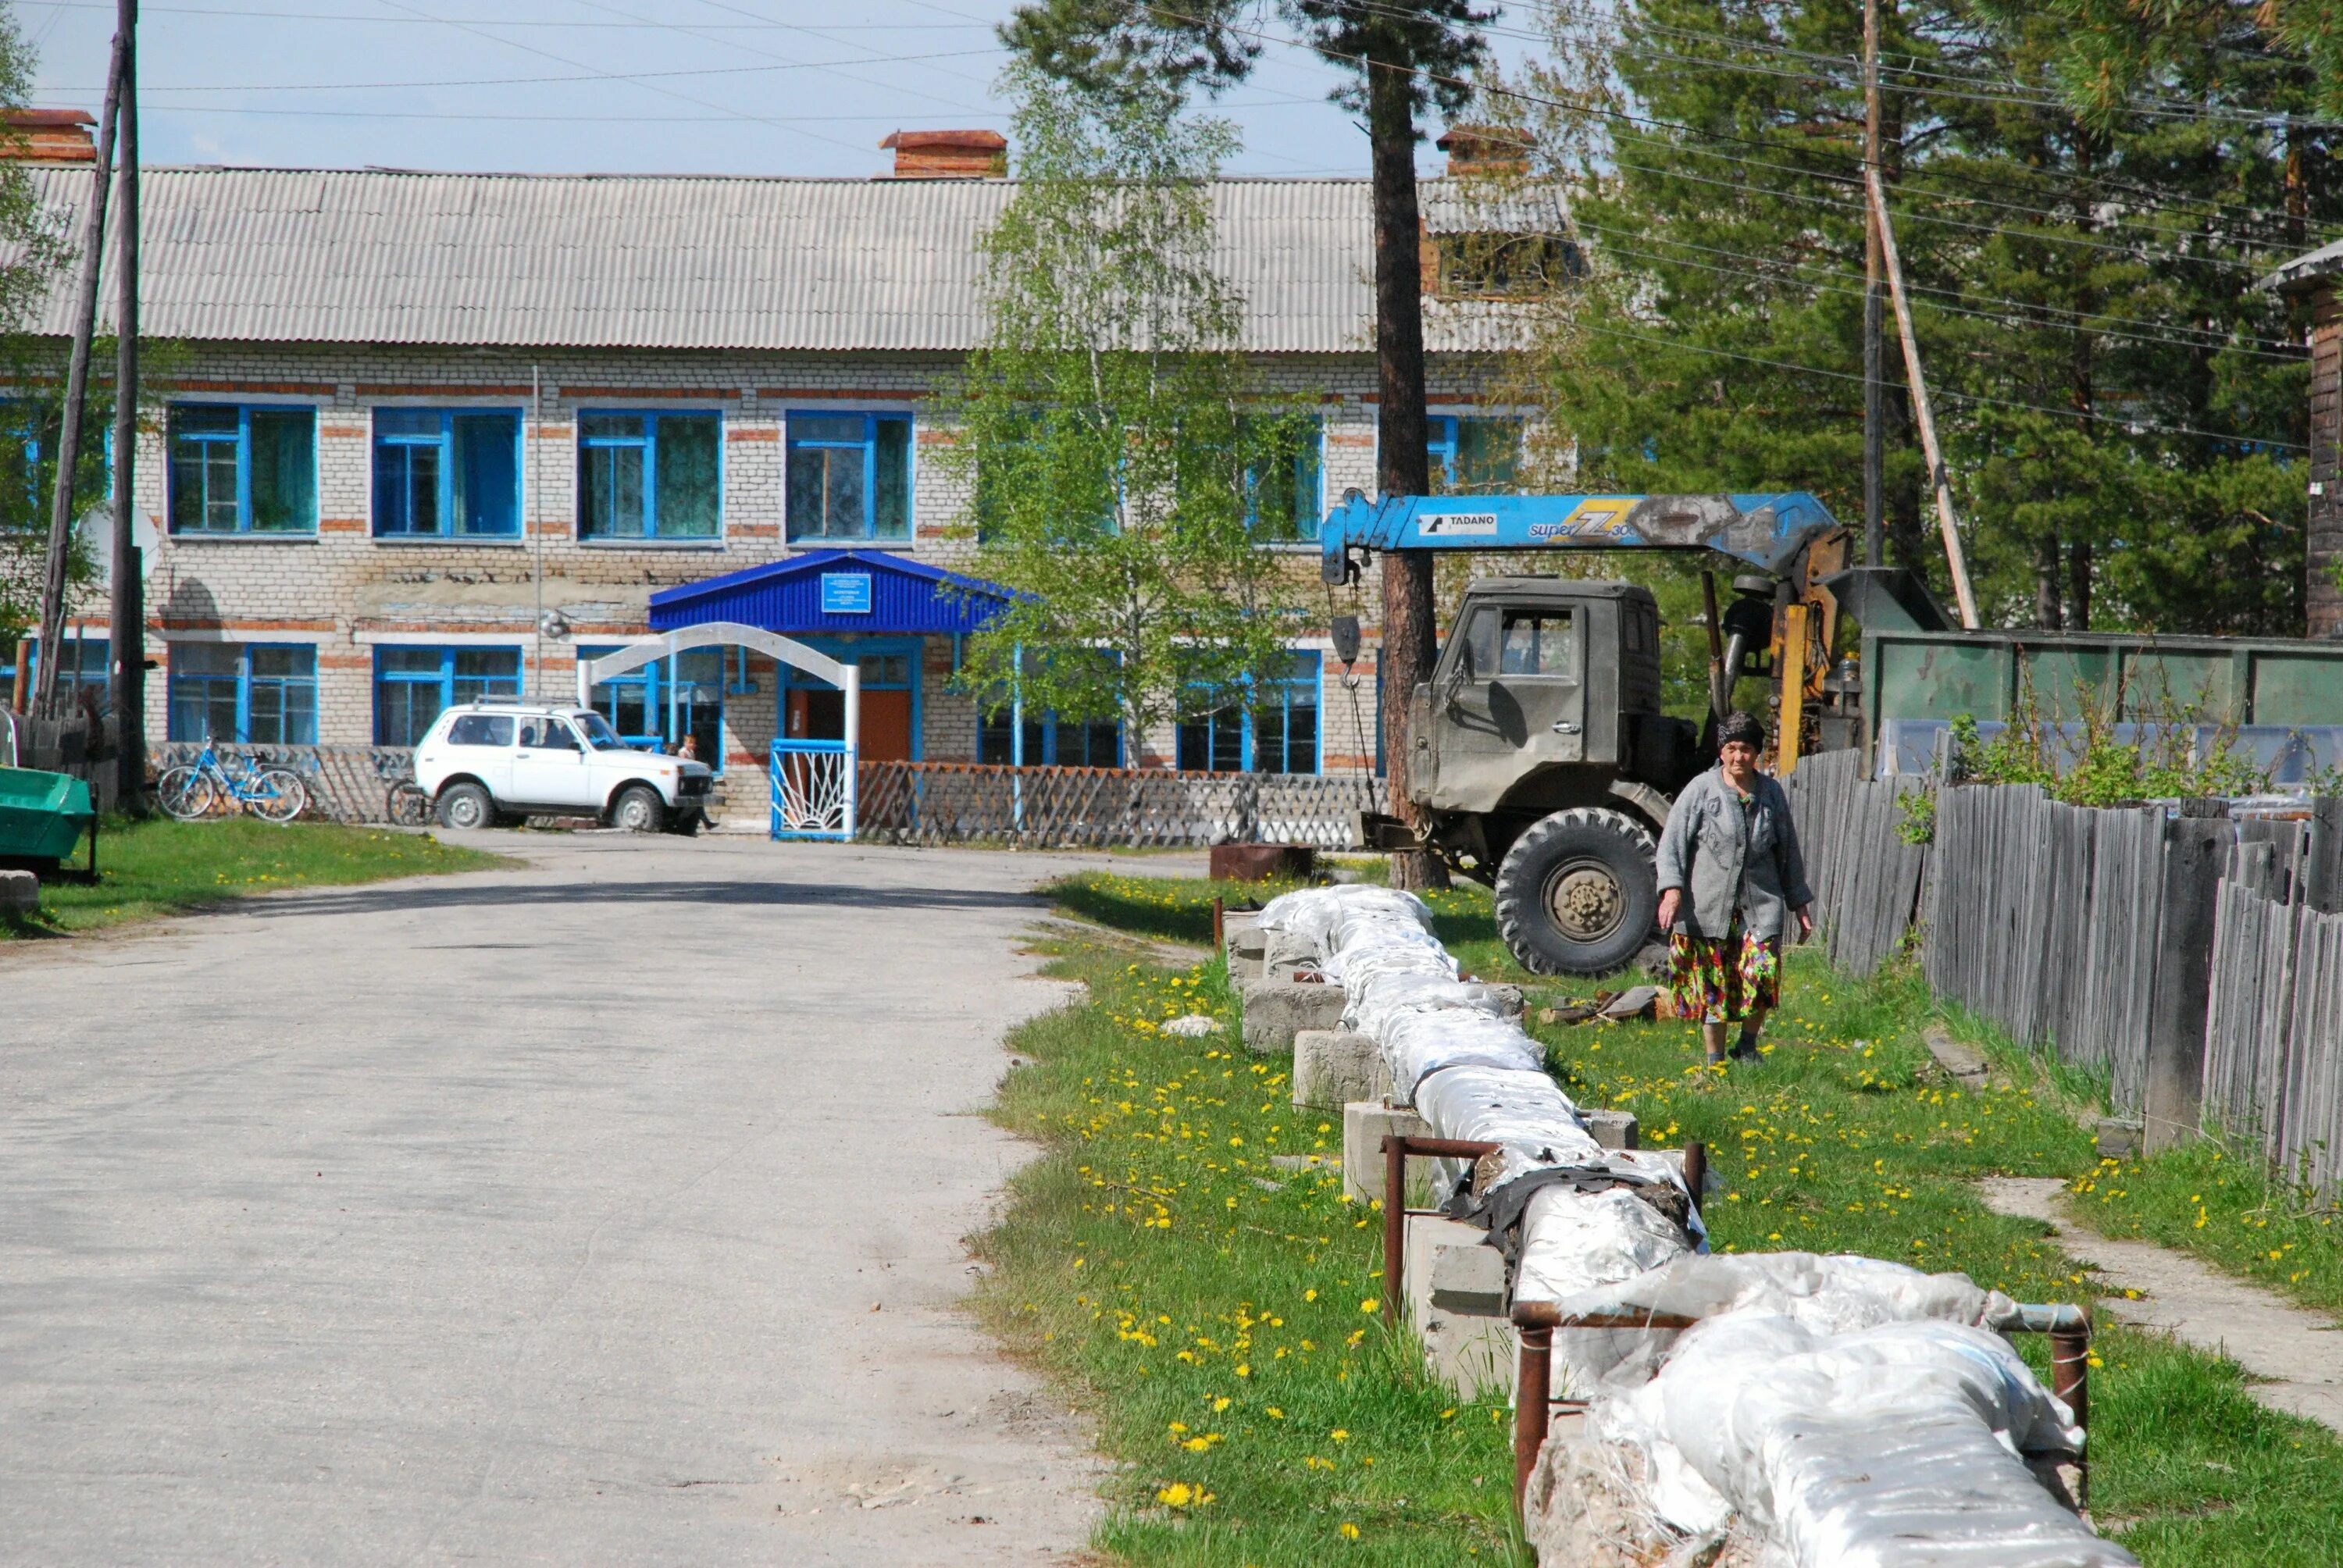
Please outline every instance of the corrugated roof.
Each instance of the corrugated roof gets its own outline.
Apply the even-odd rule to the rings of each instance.
[[[1006,181],[487,175],[154,167],[142,173],[143,326],[150,335],[178,339],[792,350],[960,350],[973,346],[980,327],[974,243],[1015,188]],[[1363,180],[1224,180],[1215,192],[1224,272],[1247,300],[1248,347],[1259,352],[1358,352],[1372,345],[1368,189]],[[1428,312],[1428,347],[1435,351],[1487,347],[1489,332],[1470,307]],[[71,217],[88,196],[85,171],[29,168],[45,203]],[[1426,183],[1427,222],[1437,230],[1457,224],[1442,182]],[[69,330],[67,290],[60,287],[35,329],[58,336]]]
[[[2258,286],[2285,292],[2304,286],[2319,278],[2343,273],[2343,240],[2339,240],[2291,259],[2259,282]]]

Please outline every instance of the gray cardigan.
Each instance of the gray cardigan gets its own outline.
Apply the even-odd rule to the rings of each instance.
[[[1813,900],[1786,797],[1774,778],[1757,774],[1751,793],[1755,807],[1746,822],[1738,794],[1717,766],[1694,779],[1678,796],[1670,813],[1657,852],[1658,889],[1685,890],[1675,929],[1689,935],[1720,938],[1728,935],[1736,908],[1743,917],[1745,933],[1766,940],[1782,935],[1787,913]]]

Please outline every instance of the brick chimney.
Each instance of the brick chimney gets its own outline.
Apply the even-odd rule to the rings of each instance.
[[[1508,127],[1487,126],[1459,125],[1453,126],[1436,140],[1436,147],[1449,154],[1446,174],[1451,177],[1476,175],[1525,175],[1529,170],[1532,142],[1527,133]]]
[[[95,163],[96,152],[94,139],[95,116],[81,110],[20,109],[0,113],[0,121],[5,121],[6,135],[0,142],[0,158],[39,163]]]
[[[1007,138],[990,130],[915,130],[893,133],[878,145],[895,153],[891,175],[880,177],[980,179],[1004,177],[1007,172]]]

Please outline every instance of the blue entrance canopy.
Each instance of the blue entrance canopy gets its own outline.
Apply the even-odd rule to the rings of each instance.
[[[885,552],[825,549],[655,592],[649,599],[649,627],[658,632],[715,621],[738,622],[788,635],[861,633],[892,635],[970,633],[982,628],[1015,594],[1008,588]]]

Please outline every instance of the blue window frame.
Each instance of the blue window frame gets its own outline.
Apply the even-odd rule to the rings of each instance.
[[[1249,701],[1232,704],[1181,720],[1176,730],[1176,764],[1180,769],[1296,774],[1319,774],[1322,766],[1320,692],[1321,656],[1312,650],[1292,653],[1286,673],[1258,687]]]
[[[489,697],[518,697],[521,693],[521,651],[518,648],[379,646],[376,650],[374,739],[377,746],[417,746],[437,716],[448,707]]]
[[[520,414],[517,411],[384,407],[375,410],[373,438],[373,530],[377,538],[517,538],[520,530]]]
[[[317,655],[315,647],[182,642],[171,646],[168,675],[168,740],[313,745],[317,743]]]
[[[788,535],[791,540],[840,539],[901,542],[911,538],[911,420],[910,415],[791,411],[787,419],[788,446],[786,468]]]
[[[629,745],[672,751],[679,749],[685,737],[691,738],[696,759],[717,771],[722,771],[724,701],[730,686],[725,662],[729,652],[746,666],[737,648],[708,648],[686,650],[673,659],[659,658],[591,687],[589,702]],[[619,651],[617,646],[581,647],[578,655],[582,663]]]
[[[713,412],[668,413],[588,411],[578,415],[578,534],[582,539],[640,541],[713,541],[720,532],[722,418]]]
[[[1312,417],[1305,432],[1247,471],[1247,520],[1258,538],[1270,543],[1313,543],[1319,540],[1324,510],[1322,482],[1323,423]]]
[[[316,412],[315,408],[192,404],[171,407],[167,420],[169,528],[175,535],[304,535],[317,532]]]
[[[59,671],[58,689],[62,700],[78,709],[83,691],[95,691],[102,709],[110,688],[110,639],[105,637],[77,638],[69,636],[63,639],[65,661]],[[0,693],[13,689],[15,673],[15,640],[0,640]],[[25,671],[28,692],[39,672],[40,647],[37,638],[27,640],[28,658]]]
[[[1433,465],[1434,484],[1444,490],[1474,493],[1505,493],[1517,486],[1524,426],[1518,418],[1436,415],[1427,418],[1427,450]]]
[[[1084,722],[1061,719],[1053,713],[1024,716],[1021,758],[1024,766],[1122,767],[1122,727],[1119,720]],[[983,713],[980,720],[980,762],[1006,765],[1019,761],[1014,708],[1004,707]]]

